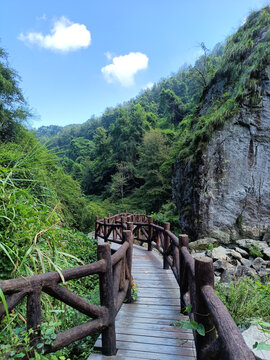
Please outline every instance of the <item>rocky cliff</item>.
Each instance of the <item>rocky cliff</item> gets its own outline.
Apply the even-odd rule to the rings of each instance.
[[[231,113],[224,115],[227,119],[214,128],[213,132],[200,151],[196,153],[196,159],[186,161],[180,156],[175,165],[173,180],[173,195],[179,211],[179,220],[182,231],[186,232],[194,238],[203,235],[211,235],[225,238],[229,241],[244,236],[260,237],[263,233],[270,230],[270,55],[262,52],[262,48],[269,50],[269,19],[259,26],[261,21],[261,12],[252,15],[245,26],[228,41],[225,50],[226,61],[231,63],[226,70],[217,71],[216,76],[206,90],[200,104],[199,110],[191,128],[191,132],[198,132],[198,123],[210,118],[211,107],[216,106],[225,93],[237,105]],[[228,52],[235,44],[235,38],[242,45],[247,38],[252,40],[252,44],[241,54],[242,58],[229,57]],[[227,71],[237,65],[237,61],[241,61],[238,73],[234,77]],[[270,12],[270,7],[264,9],[266,18]],[[239,86],[241,86],[241,97],[239,93]]]

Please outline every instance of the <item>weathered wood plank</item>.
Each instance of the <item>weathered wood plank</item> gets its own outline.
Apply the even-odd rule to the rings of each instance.
[[[192,348],[193,346],[193,342],[187,339],[173,338],[156,337],[147,335],[127,334],[122,334],[118,333],[117,336],[117,342],[121,341],[133,343],[147,344],[154,345],[159,345],[157,346],[164,345],[174,347]],[[96,344],[97,347],[101,346],[101,340],[99,340]]]
[[[118,350],[116,356],[104,358],[102,354],[97,354],[90,356],[89,360],[109,359],[133,359],[187,360],[191,360],[195,359],[195,354],[192,330],[176,328],[170,324],[180,319],[188,319],[180,314],[180,294],[178,285],[171,270],[163,270],[163,259],[160,255],[153,251],[149,252],[144,248],[134,245],[133,257],[132,274],[135,284],[138,284],[138,298],[134,304],[123,304],[116,318],[116,344]],[[96,347],[101,345],[100,337],[95,346]]]
[[[117,341],[117,345],[118,349],[125,350],[139,351],[150,352],[157,352],[157,351],[162,354],[167,354],[181,356],[181,355],[186,356],[190,356],[190,357],[194,355],[194,351],[193,348],[190,348],[181,346],[177,346],[159,345],[153,344],[141,343],[125,341]]]

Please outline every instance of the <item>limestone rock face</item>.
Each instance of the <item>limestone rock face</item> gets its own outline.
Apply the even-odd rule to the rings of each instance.
[[[173,196],[178,207],[180,228],[186,233],[190,234],[194,238],[201,236],[208,236],[221,231],[230,235],[233,240],[237,233],[249,237],[258,237],[270,229],[270,99],[270,66],[262,73],[261,90],[261,102],[255,107],[243,104],[238,114],[229,121],[227,121],[222,129],[215,132],[200,160],[200,165],[196,167],[190,163],[186,164],[176,163],[173,179]]]

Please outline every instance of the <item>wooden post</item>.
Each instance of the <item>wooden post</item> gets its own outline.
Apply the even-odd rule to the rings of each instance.
[[[108,230],[107,231],[108,227],[106,225],[108,221],[107,222],[107,218],[104,218],[104,242],[107,242],[108,240],[107,236]]]
[[[97,222],[98,220],[98,216],[96,216],[95,229],[95,240],[97,240],[98,236],[98,230],[97,232],[98,226]]]
[[[112,269],[111,254],[110,245],[105,243],[98,245],[98,260],[104,259],[106,262],[106,272],[99,275],[100,293],[100,300],[101,306],[105,306],[108,310],[109,316],[109,324],[102,332],[102,354],[108,356],[112,356],[116,354],[116,345],[115,322],[114,295],[113,286],[113,278]]]
[[[130,230],[132,233],[133,235],[134,226],[132,222],[128,222],[127,225],[127,230]]]
[[[117,234],[115,226],[113,229],[113,240],[115,241],[117,237]],[[116,219],[114,216],[112,223],[115,224],[116,224]]]
[[[186,305],[184,299],[184,295],[188,290],[188,285],[187,274],[185,271],[185,266],[184,259],[181,253],[181,248],[184,247],[189,248],[189,244],[188,235],[184,234],[182,234],[178,236],[179,242],[179,274],[180,294],[180,303],[181,313],[183,313],[186,308]]]
[[[148,251],[152,251],[152,246],[153,230],[152,226],[153,222],[153,218],[154,217],[150,216],[148,218],[148,225],[149,223],[148,232]]]
[[[164,239],[163,256],[163,269],[169,269],[169,263],[168,263],[166,258],[167,256],[167,252],[169,247],[170,239],[168,235],[164,231]],[[164,230],[170,230],[170,224],[171,223],[168,222],[164,223]]]
[[[123,237],[124,243],[126,240],[129,244],[129,247],[126,254],[126,258],[129,271],[130,278],[129,279],[129,285],[126,296],[127,302],[130,303],[132,302],[132,264],[133,244],[133,234],[131,230],[124,230],[123,233]],[[133,226],[133,224],[129,223],[130,228],[134,227]]]
[[[30,346],[35,348],[37,344],[42,342],[41,341],[41,331],[40,327],[41,323],[41,289],[35,289],[32,293],[28,295],[27,300],[27,330],[33,329],[33,333],[31,334],[30,335]]]
[[[156,235],[157,239],[156,237],[156,243],[159,248],[161,243],[160,238],[160,230],[156,230]]]
[[[212,343],[216,338],[216,332],[214,324],[210,316],[209,311],[201,294],[201,287],[206,285],[214,287],[214,278],[213,259],[206,257],[199,257],[195,259],[195,277],[196,299],[196,310],[194,313],[194,318],[197,323],[204,325],[205,331],[205,335],[203,336],[196,334],[196,342],[197,358],[198,360],[202,359],[202,353],[203,349]]]

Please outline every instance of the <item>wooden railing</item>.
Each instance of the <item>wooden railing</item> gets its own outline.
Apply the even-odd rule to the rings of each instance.
[[[239,330],[233,320],[227,309],[214,291],[214,278],[213,263],[212,259],[205,257],[193,258],[189,252],[188,235],[183,235],[175,236],[170,230],[170,224],[166,223],[157,225],[153,223],[153,218],[144,214],[131,214],[127,213],[119,214],[103,219],[96,219],[95,236],[103,238],[105,242],[110,241],[116,242],[121,244],[123,240],[123,231],[127,226],[133,232],[134,238],[142,244],[146,242],[149,252],[154,247],[163,257],[163,268],[167,269],[171,268],[180,288],[180,304],[182,313],[188,307],[192,309],[188,312],[191,320],[203,325],[205,329],[204,337],[194,330],[194,336],[197,355],[197,360],[256,360],[253,354],[247,346]]]
[[[6,302],[9,313],[27,296],[27,315],[26,319],[27,325],[27,329],[33,329],[30,333],[30,351],[25,358],[33,355],[34,349],[39,352],[46,354],[56,351],[78,340],[90,335],[97,333],[102,332],[102,351],[104,355],[114,355],[116,351],[115,324],[115,317],[126,297],[129,303],[131,300],[131,281],[133,238],[132,231],[126,230],[126,225],[122,223],[121,232],[121,241],[122,245],[112,256],[110,246],[108,243],[98,245],[98,261],[90,264],[64,270],[60,273],[56,272],[52,272],[24,278],[7,280],[0,282],[0,286],[6,298]],[[41,335],[42,309],[41,295],[43,292],[55,298],[88,316],[91,320],[84,324],[72,328],[58,334],[52,344],[46,346]],[[99,274],[100,284],[100,306],[95,305],[87,301],[66,288],[67,287],[59,285],[65,281],[74,280],[87,277],[95,274]],[[6,310],[3,303],[0,306],[0,319],[6,315]],[[44,344],[41,348],[37,344]],[[6,358],[9,359],[9,354],[6,354]]]

